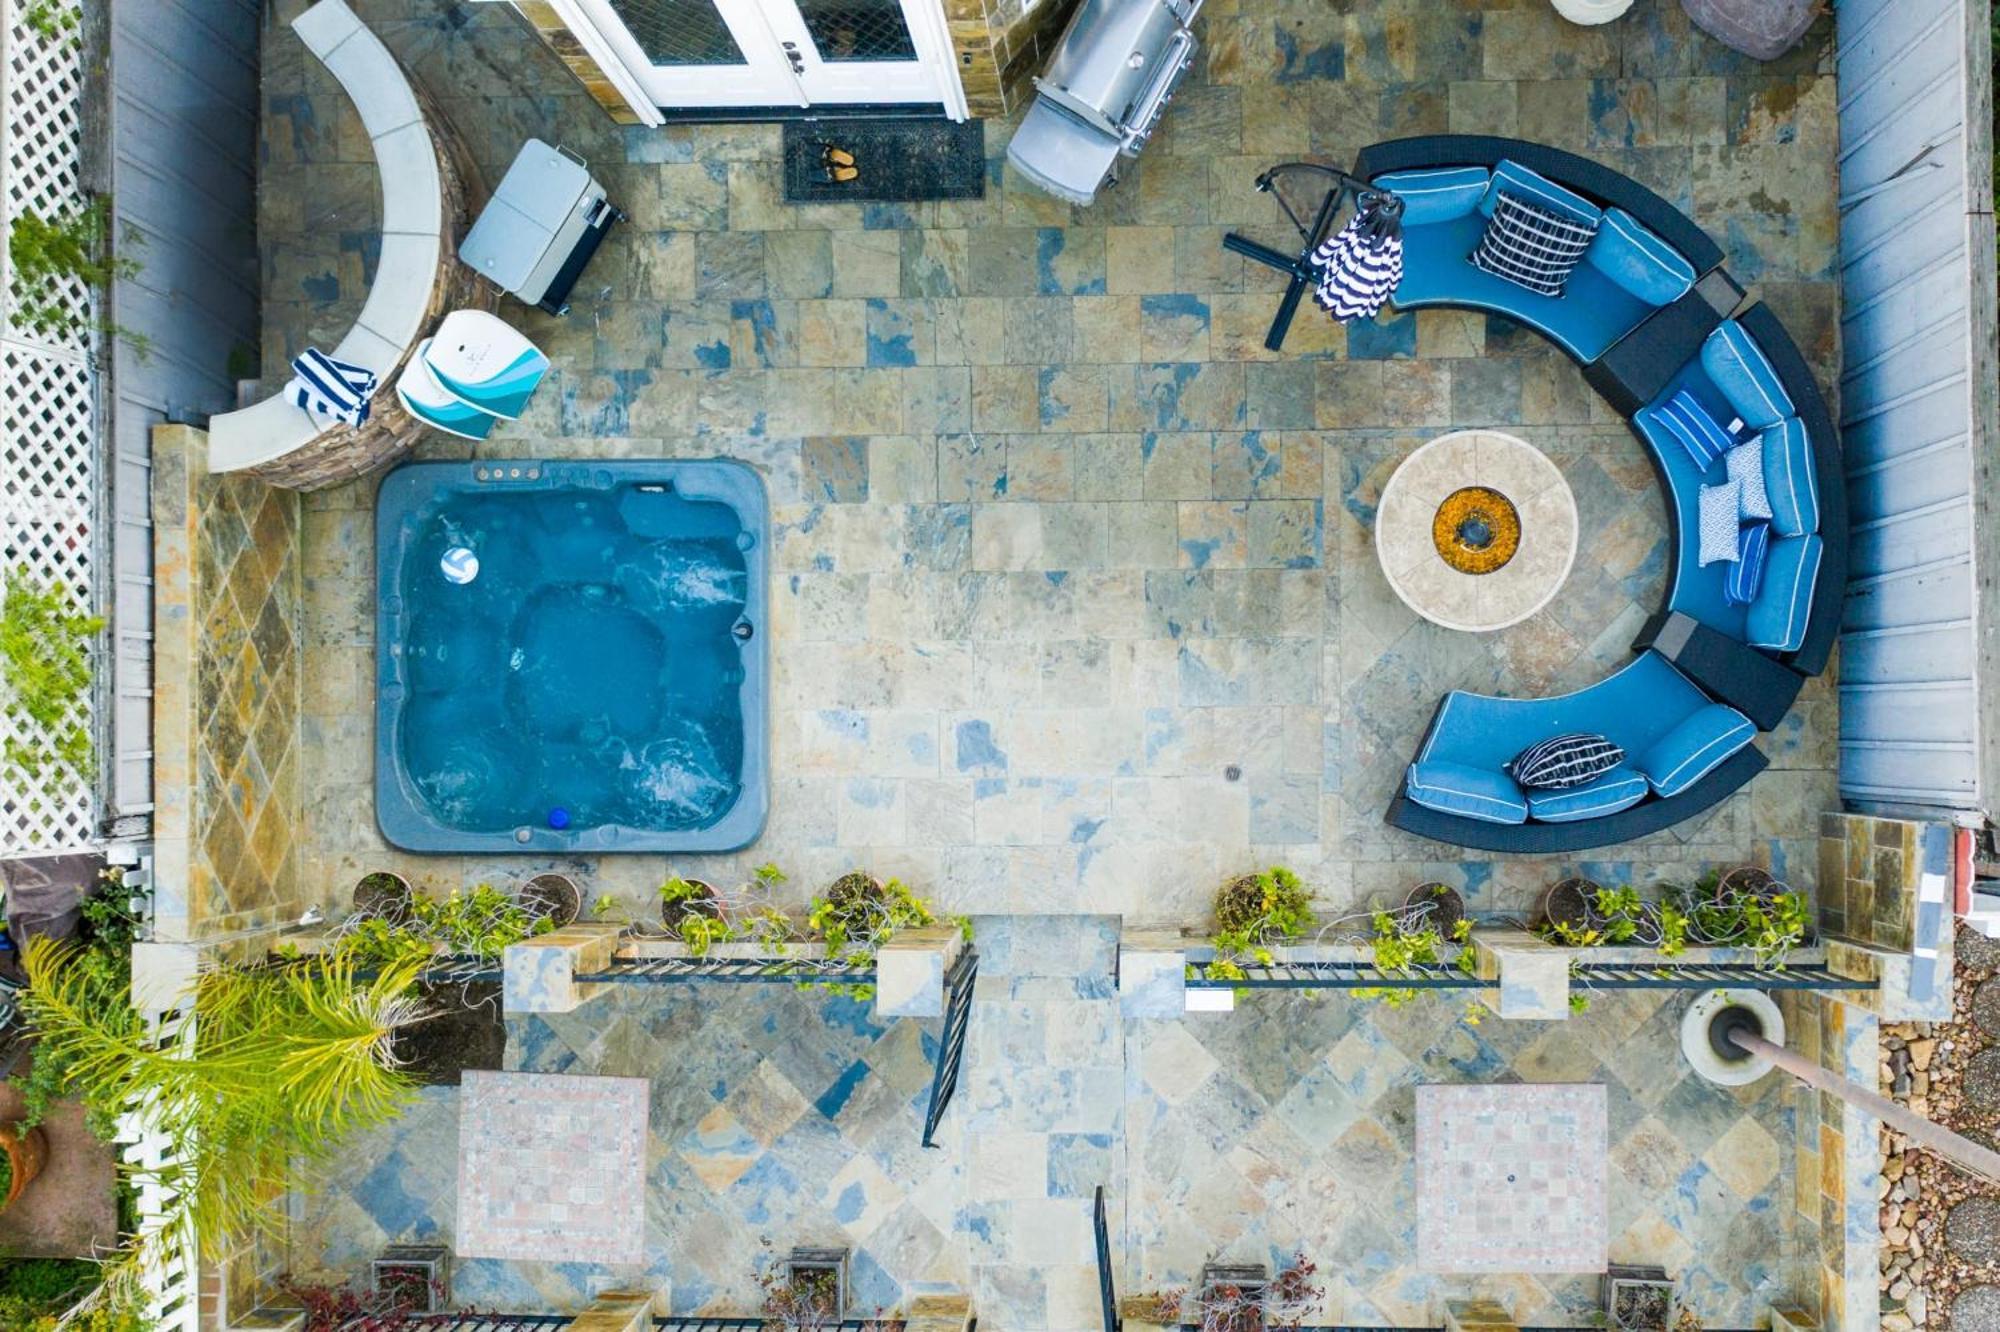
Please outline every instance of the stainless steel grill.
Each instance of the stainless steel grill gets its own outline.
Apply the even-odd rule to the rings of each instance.
[[[1081,0],[1045,72],[1036,81],[1039,95],[1009,144],[1009,158],[1016,170],[1038,187],[1078,205],[1088,205],[1107,181],[1115,182],[1118,158],[1138,155],[1195,58],[1198,45],[1191,26],[1203,0]]]

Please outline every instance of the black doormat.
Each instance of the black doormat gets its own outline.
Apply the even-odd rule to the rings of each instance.
[[[937,118],[914,119],[851,119],[790,122],[783,126],[786,203],[856,201],[901,202],[982,198],[986,182],[983,122],[977,119],[956,123]],[[831,181],[823,157],[828,146],[843,149],[853,157],[860,174],[850,182]]]

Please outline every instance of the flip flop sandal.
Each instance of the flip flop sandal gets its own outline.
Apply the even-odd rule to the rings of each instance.
[[[823,145],[821,157],[822,163],[830,169],[840,167],[854,167],[856,163],[852,155],[845,150],[832,145]]]
[[[847,183],[856,180],[860,174],[857,167],[850,166],[829,166],[827,170],[827,177],[835,183]]]

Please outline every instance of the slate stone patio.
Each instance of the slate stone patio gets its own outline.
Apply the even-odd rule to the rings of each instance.
[[[1830,25],[1777,63],[1759,66],[1692,32],[1674,0],[1646,0],[1603,29],[1565,25],[1542,0],[1208,0],[1201,65],[1125,182],[1084,211],[1033,193],[1003,167],[1009,125],[988,125],[989,195],[971,203],[784,207],[775,126],[614,127],[504,6],[445,0],[355,0],[468,141],[490,181],[530,134],[581,152],[631,217],[592,265],[565,320],[503,308],[555,361],[529,413],[477,450],[480,456],[730,456],[761,468],[774,506],[772,824],[747,853],[671,866],[721,883],[774,859],[802,896],[859,863],[994,920],[981,1001],[944,1151],[916,1148],[927,1030],[783,991],[718,1013],[652,990],[514,1031],[514,1067],[652,1078],[646,1272],[674,1280],[676,1309],[745,1304],[762,1241],[852,1243],[865,1300],[962,1287],[995,1332],[1094,1326],[1081,1231],[1090,1185],[1111,1185],[1126,1290],[1186,1282],[1209,1255],[1268,1260],[1311,1246],[1343,1322],[1427,1322],[1444,1283],[1506,1294],[1529,1321],[1581,1322],[1591,1296],[1580,1279],[1434,1277],[1417,1269],[1412,1148],[1418,1082],[1588,1082],[1608,1087],[1611,1257],[1680,1269],[1710,1323],[1747,1327],[1792,1278],[1814,1220],[1793,1206],[1791,1106],[1771,1084],[1725,1095],[1678,1076],[1671,1000],[1616,995],[1571,1023],[1464,1025],[1448,1000],[1392,1011],[1333,998],[1132,1027],[1112,1018],[1092,956],[1112,922],[1197,925],[1225,875],[1275,861],[1296,867],[1330,914],[1435,877],[1461,887],[1474,911],[1518,910],[1559,870],[1644,882],[1744,858],[1809,877],[1819,811],[1836,806],[1833,678],[1813,682],[1766,747],[1772,768],[1705,816],[1580,862],[1470,856],[1387,829],[1380,817],[1434,705],[1451,686],[1532,694],[1582,686],[1612,669],[1664,589],[1665,507],[1641,449],[1563,355],[1499,318],[1431,311],[1344,328],[1303,316],[1282,356],[1261,348],[1276,279],[1221,250],[1226,229],[1288,243],[1255,173],[1290,156],[1344,160],[1373,139],[1447,130],[1520,134],[1590,155],[1640,179],[1691,212],[1725,247],[1731,271],[1776,308],[1829,388],[1837,347]],[[1578,565],[1550,605],[1514,629],[1478,637],[1423,624],[1387,589],[1372,551],[1374,504],[1396,463],[1436,433],[1497,425],[1556,460],[1580,510]],[[309,773],[300,875],[333,895],[384,864],[440,885],[522,879],[544,861],[397,857],[373,824],[371,484],[306,497],[302,771]],[[266,41],[262,220],[268,372],[305,345],[333,346],[358,310],[376,257],[374,169],[351,109],[283,25],[304,0],[279,0]],[[293,1252],[349,1267],[385,1240],[451,1232],[458,1094],[438,1089],[306,1203]],[[461,1298],[488,1308],[567,1308],[634,1269],[467,1259]],[[640,912],[670,865],[640,855],[567,866]],[[433,439],[419,456],[465,456],[468,447]]]
[[[1251,178],[1276,159],[1315,153],[1342,161],[1373,138],[1447,129],[1520,133],[1592,155],[1661,190],[1723,242],[1732,271],[1780,311],[1823,376],[1835,356],[1833,90],[1825,29],[1784,61],[1758,66],[1691,30],[1673,0],[1643,0],[1618,24],[1578,29],[1536,4],[1234,0],[1206,11],[1207,58],[1142,159],[1095,207],[1081,211],[1025,188],[1003,166],[1008,125],[988,126],[991,188],[983,201],[784,207],[775,125],[622,130],[608,122],[505,7],[440,0],[363,0],[357,5],[464,133],[491,179],[530,133],[584,154],[631,217],[590,269],[565,320],[505,307],[556,363],[525,420],[500,428],[481,455],[731,456],[762,468],[775,509],[773,822],[745,856],[678,867],[720,881],[776,859],[804,892],[863,862],[980,911],[1102,913],[1156,923],[1196,922],[1215,883],[1248,864],[1286,861],[1337,908],[1433,876],[1461,885],[1474,910],[1523,906],[1556,867],[1544,859],[1471,856],[1388,829],[1381,815],[1437,699],[1451,686],[1529,694],[1579,687],[1627,658],[1632,633],[1664,594],[1665,506],[1639,445],[1554,348],[1495,317],[1430,311],[1345,328],[1308,316],[1278,357],[1261,348],[1277,278],[1220,249],[1230,226],[1281,242],[1284,226]],[[1547,608],[1509,631],[1471,636],[1421,622],[1388,590],[1371,545],[1375,498],[1398,461],[1435,433],[1497,425],[1541,448],[1561,466],[1581,513],[1578,566]],[[345,100],[280,22],[266,40],[264,231],[267,369],[308,343],[333,344],[359,304],[374,251],[374,171]],[[336,885],[387,859],[372,821],[370,484],[311,495],[305,517],[307,876]],[[1746,857],[1809,874],[1817,813],[1835,802],[1836,694],[1816,680],[1766,746],[1772,769],[1712,812],[1589,861],[1601,877],[1645,879]],[[576,868],[635,900],[665,877],[661,859],[627,856]],[[407,862],[442,883],[522,874],[518,860]],[[464,444],[432,439],[422,456],[463,455]]]

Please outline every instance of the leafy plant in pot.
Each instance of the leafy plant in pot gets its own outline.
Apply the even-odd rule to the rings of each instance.
[[[1656,1267],[1623,1267],[1614,1265],[1606,1274],[1604,1281],[1604,1315],[1608,1326],[1616,1332],[1669,1332],[1675,1325],[1675,1285],[1665,1277],[1664,1270]]]
[[[1210,965],[1210,974],[1229,979],[1243,979],[1241,959],[1248,957],[1260,965],[1270,965],[1274,958],[1272,947],[1301,938],[1317,924],[1307,890],[1296,874],[1284,866],[1273,866],[1263,871],[1239,876],[1225,883],[1216,893],[1213,906],[1215,960]]]
[[[1457,927],[1468,917],[1463,897],[1456,889],[1440,882],[1429,882],[1410,889],[1399,916],[1402,921],[1414,925],[1429,925],[1447,938],[1458,938]]]
[[[842,1326],[846,1316],[846,1272],[848,1256],[847,1249],[795,1247],[784,1260],[768,1263],[758,1274],[758,1283],[763,1292],[762,1313],[774,1325],[788,1332],[825,1332]],[[862,1322],[863,1332],[877,1332],[883,1326],[873,1318]]]
[[[380,919],[399,924],[409,918],[414,894],[412,886],[406,878],[394,872],[378,870],[364,874],[354,887],[352,895],[353,913],[365,919]]]
[[[40,1127],[24,1127],[16,1123],[0,1125],[0,1213],[9,1208],[39,1175],[46,1164],[48,1153],[47,1138]]]
[[[1268,1328],[1298,1327],[1317,1310],[1324,1296],[1323,1285],[1316,1280],[1317,1267],[1301,1252],[1275,1274],[1269,1274],[1263,1265],[1237,1266],[1210,1263],[1204,1266],[1200,1282],[1192,1289],[1169,1291],[1158,1298],[1161,1321],[1205,1332],[1260,1332]]]
[[[555,872],[545,872],[533,876],[519,892],[517,900],[534,920],[549,922],[550,928],[560,929],[574,923],[582,912],[582,895],[575,881],[567,875]]]
[[[1600,941],[1592,935],[1591,905],[1600,887],[1591,880],[1570,876],[1544,889],[1538,900],[1531,924],[1533,931],[1547,938],[1574,946],[1588,946]]]

